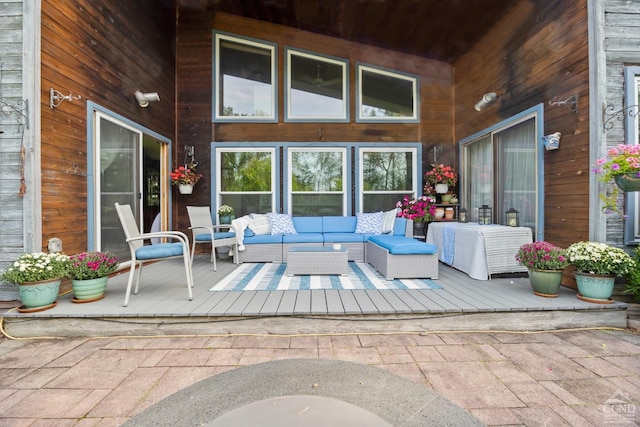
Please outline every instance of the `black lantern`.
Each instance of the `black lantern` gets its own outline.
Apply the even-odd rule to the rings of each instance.
[[[479,219],[478,221],[480,225],[485,225],[492,224],[492,208],[485,204],[480,207],[478,211],[479,213]]]
[[[513,207],[506,211],[506,225],[509,226],[514,227],[518,227],[519,225],[519,211],[514,209]]]
[[[458,220],[461,223],[468,223],[469,221],[469,217],[467,209],[463,208],[459,209]]]

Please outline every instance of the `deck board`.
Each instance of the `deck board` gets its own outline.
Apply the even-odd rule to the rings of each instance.
[[[421,290],[372,290],[326,289],[270,291],[210,291],[211,287],[237,267],[230,259],[218,261],[218,268],[215,273],[207,255],[196,255],[193,267],[194,279],[193,300],[189,302],[182,259],[168,260],[145,266],[138,295],[131,295],[128,307],[123,307],[128,271],[110,278],[105,298],[94,302],[79,304],[71,302],[72,293],[59,296],[57,306],[45,311],[33,313],[8,312],[4,314],[5,322],[12,318],[60,320],[118,318],[140,318],[151,324],[153,319],[176,318],[196,320],[200,317],[229,318],[270,318],[275,316],[326,317],[336,320],[341,317],[367,316],[371,319],[400,318],[417,314],[435,317],[455,313],[444,325],[450,325],[454,318],[465,322],[465,327],[482,326],[482,319],[487,319],[487,324],[501,325],[500,317],[509,318],[520,313],[518,320],[509,322],[525,330],[529,324],[540,327],[548,320],[550,325],[556,324],[574,327],[597,324],[600,318],[604,324],[621,324],[622,318],[626,319],[626,304],[618,302],[606,305],[589,303],[578,299],[575,290],[562,287],[558,298],[545,298],[534,295],[527,278],[495,278],[485,281],[474,280],[464,273],[440,263],[439,279],[434,281],[443,289]],[[427,324],[439,325],[436,319]]]

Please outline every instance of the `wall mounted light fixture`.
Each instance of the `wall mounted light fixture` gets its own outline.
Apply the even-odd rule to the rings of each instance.
[[[134,94],[136,99],[138,102],[140,106],[144,108],[148,106],[150,102],[153,102],[160,101],[160,98],[157,92],[142,93],[141,91],[137,90]]]
[[[475,107],[474,107],[476,111],[480,111],[485,107],[496,100],[498,96],[495,92],[491,92],[489,93],[485,93],[482,98],[479,102],[475,104]]]
[[[50,108],[53,109],[57,107],[64,101],[79,100],[83,98],[80,95],[74,96],[70,92],[68,95],[64,95],[56,89],[50,88]]]

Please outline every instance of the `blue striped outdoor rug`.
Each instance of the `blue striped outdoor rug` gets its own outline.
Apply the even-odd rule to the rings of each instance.
[[[431,279],[403,279],[387,280],[376,271],[368,263],[349,262],[350,270],[348,276],[330,275],[303,275],[285,276],[286,264],[272,263],[242,263],[232,272],[209,290],[213,291],[284,290],[335,289],[368,289],[372,290],[395,289],[443,289]]]

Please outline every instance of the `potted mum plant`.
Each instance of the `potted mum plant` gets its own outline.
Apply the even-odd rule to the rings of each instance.
[[[415,198],[411,198],[410,196],[406,196],[395,204],[398,209],[397,217],[405,218],[413,221],[414,231],[414,236],[425,236],[426,223],[430,222],[434,217],[436,211],[435,198],[425,195]]]
[[[615,212],[621,214],[617,206],[617,200],[620,190],[629,192],[636,191],[640,191],[640,145],[630,145],[620,144],[615,147],[608,150],[606,157],[597,160],[593,172],[598,174],[601,182],[605,183],[606,187],[605,191],[600,194],[600,198],[604,203],[603,209],[605,213]]]
[[[446,194],[449,188],[456,184],[458,176],[454,169],[451,166],[439,164],[434,166],[431,170],[425,173],[425,179],[427,183],[435,187],[436,192],[440,194]]]
[[[192,194],[193,188],[198,181],[202,178],[202,175],[197,173],[195,169],[195,164],[180,166],[173,170],[170,175],[172,184],[178,186],[181,194]]]
[[[230,224],[231,222],[235,217],[235,213],[233,208],[228,205],[222,205],[218,210],[219,220],[220,218],[220,224]]]
[[[519,249],[515,257],[516,261],[521,265],[527,268],[529,272],[529,279],[535,295],[546,297],[557,297],[562,281],[563,270],[569,263],[564,249],[560,247],[544,241],[540,241],[522,245]]]
[[[24,312],[32,312],[45,310],[54,307],[57,303],[57,298],[61,281],[66,275],[69,259],[67,255],[59,253],[39,253],[27,253],[22,255],[13,263],[6,268],[2,275],[2,279],[10,283],[17,284],[22,305],[17,311]]]
[[[579,293],[578,298],[586,301],[600,303],[612,303],[611,296],[613,292],[616,276],[626,276],[635,268],[635,262],[629,254],[622,249],[603,243],[587,241],[574,243],[568,247],[566,252],[569,263],[576,267],[575,276]]]
[[[71,282],[74,295],[73,302],[89,302],[98,300],[104,298],[108,277],[112,273],[116,271],[119,265],[119,260],[112,252],[105,252],[91,251],[72,255],[67,269],[67,277],[71,278]]]

